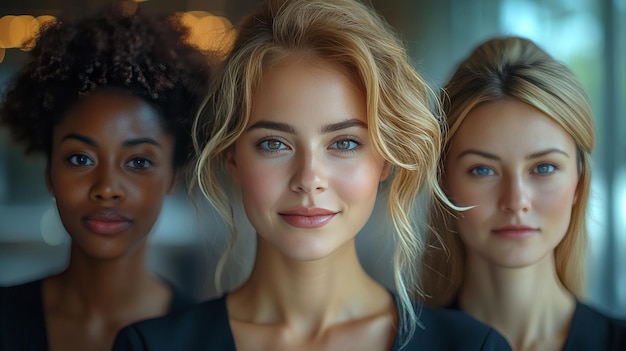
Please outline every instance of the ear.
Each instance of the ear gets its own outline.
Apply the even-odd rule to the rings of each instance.
[[[239,182],[238,171],[237,164],[235,158],[235,146],[233,145],[226,151],[225,152],[225,163],[234,181],[237,183]]]
[[[386,180],[389,176],[391,172],[391,169],[392,167],[390,163],[386,161],[384,161],[384,163],[380,178],[380,180],[378,181],[382,182]]]

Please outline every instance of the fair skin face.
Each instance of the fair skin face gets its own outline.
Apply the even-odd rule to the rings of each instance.
[[[506,99],[480,105],[470,112],[454,136],[446,162],[445,188],[448,195],[456,205],[475,207],[459,214],[455,226],[466,248],[466,275],[459,298],[462,308],[479,319],[494,326],[506,336],[516,350],[558,350],[562,347],[574,306],[574,299],[558,280],[554,263],[554,249],[562,240],[569,226],[572,209],[575,203],[578,178],[576,146],[571,136],[549,117],[529,105],[516,100]]]
[[[315,350],[388,349],[393,341],[396,314],[394,301],[386,290],[367,275],[359,264],[356,254],[354,239],[371,214],[380,182],[388,176],[389,168],[374,148],[368,132],[364,93],[342,69],[318,58],[294,54],[265,69],[261,85],[254,94],[250,119],[244,132],[229,152],[227,163],[233,178],[240,185],[247,216],[257,232],[257,256],[251,277],[243,286],[228,297],[228,307],[236,346],[242,350]]]
[[[151,107],[140,99],[123,94],[103,91],[84,98],[71,108],[54,128],[52,150],[47,173],[48,187],[55,198],[61,220],[72,239],[70,263],[66,271],[44,281],[44,302],[48,337],[51,350],[72,350],[76,349],[109,350],[119,328],[133,321],[163,314],[169,308],[170,290],[145,270],[144,263],[147,236],[157,219],[166,195],[174,191],[175,177],[172,161],[175,140],[162,129],[159,117]]]

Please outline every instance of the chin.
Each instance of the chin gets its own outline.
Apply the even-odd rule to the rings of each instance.
[[[111,261],[130,256],[132,254],[138,250],[134,249],[138,245],[130,245],[127,243],[117,241],[111,242],[96,240],[95,241],[76,243],[75,244],[77,250],[72,250],[81,252],[83,257],[95,260]]]
[[[282,246],[283,255],[295,261],[301,261],[303,262],[320,260],[332,256],[339,248],[328,245],[330,243],[311,242],[307,240],[306,241],[297,243],[297,245]]]
[[[316,249],[308,248],[301,249],[296,249],[288,250],[290,249],[285,250],[284,255],[290,258],[291,260],[304,262],[315,261],[323,259],[332,255],[333,251],[327,250]]]
[[[542,261],[545,256],[530,255],[520,254],[508,254],[510,255],[497,258],[491,260],[494,265],[504,268],[515,269],[519,269],[532,266]]]

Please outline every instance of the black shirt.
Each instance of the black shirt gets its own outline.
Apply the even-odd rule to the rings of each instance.
[[[139,322],[122,329],[116,339],[113,350],[118,351],[138,350],[165,351],[205,350],[234,351],[235,346],[226,305],[226,294],[222,297],[180,310],[166,316]],[[418,314],[421,327],[417,327],[414,335],[403,350],[452,350],[456,351],[471,350],[511,350],[510,346],[500,334],[466,314],[459,311],[431,308],[424,306],[418,306]],[[400,350],[400,342],[397,337],[391,351]]]
[[[563,350],[564,351],[602,350],[603,351],[626,351],[626,321],[611,318],[580,302],[577,302],[570,328]]]
[[[626,351],[626,321],[615,319],[607,316],[601,313],[587,305],[577,301],[567,337],[562,350],[563,351]],[[448,308],[456,310],[461,310],[457,299]]]
[[[48,341],[43,304],[42,285],[43,279],[10,287],[0,287],[0,351],[27,350],[48,351]],[[170,311],[176,310],[193,303],[193,299],[180,293],[173,285],[167,283],[172,290],[172,300],[170,306]]]

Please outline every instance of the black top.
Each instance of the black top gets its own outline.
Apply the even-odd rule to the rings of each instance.
[[[235,345],[230,327],[225,295],[219,298],[186,308],[169,315],[136,323],[122,329],[118,335],[113,347],[114,351],[138,350],[167,351],[204,350],[235,351]],[[437,309],[420,306],[418,312],[421,327],[417,327],[415,334],[403,350],[452,350],[456,351],[471,350],[512,350],[504,338],[494,330],[479,322],[463,312],[443,309]],[[400,342],[397,337],[391,351],[400,350]]]
[[[48,341],[43,307],[42,280],[37,280],[32,282],[10,287],[0,287],[0,351],[27,350],[43,351],[48,350]],[[173,285],[167,283],[172,291],[172,299],[170,307],[170,311],[176,310],[193,303],[193,299],[180,293]]]
[[[626,321],[611,318],[601,313],[587,305],[577,301],[567,338],[564,344],[562,351],[593,351],[597,350],[608,351],[626,351]],[[457,299],[449,308],[457,310],[461,309]]]
[[[626,321],[611,318],[580,302],[577,302],[570,329],[562,351],[604,350],[605,351],[626,351]]]

